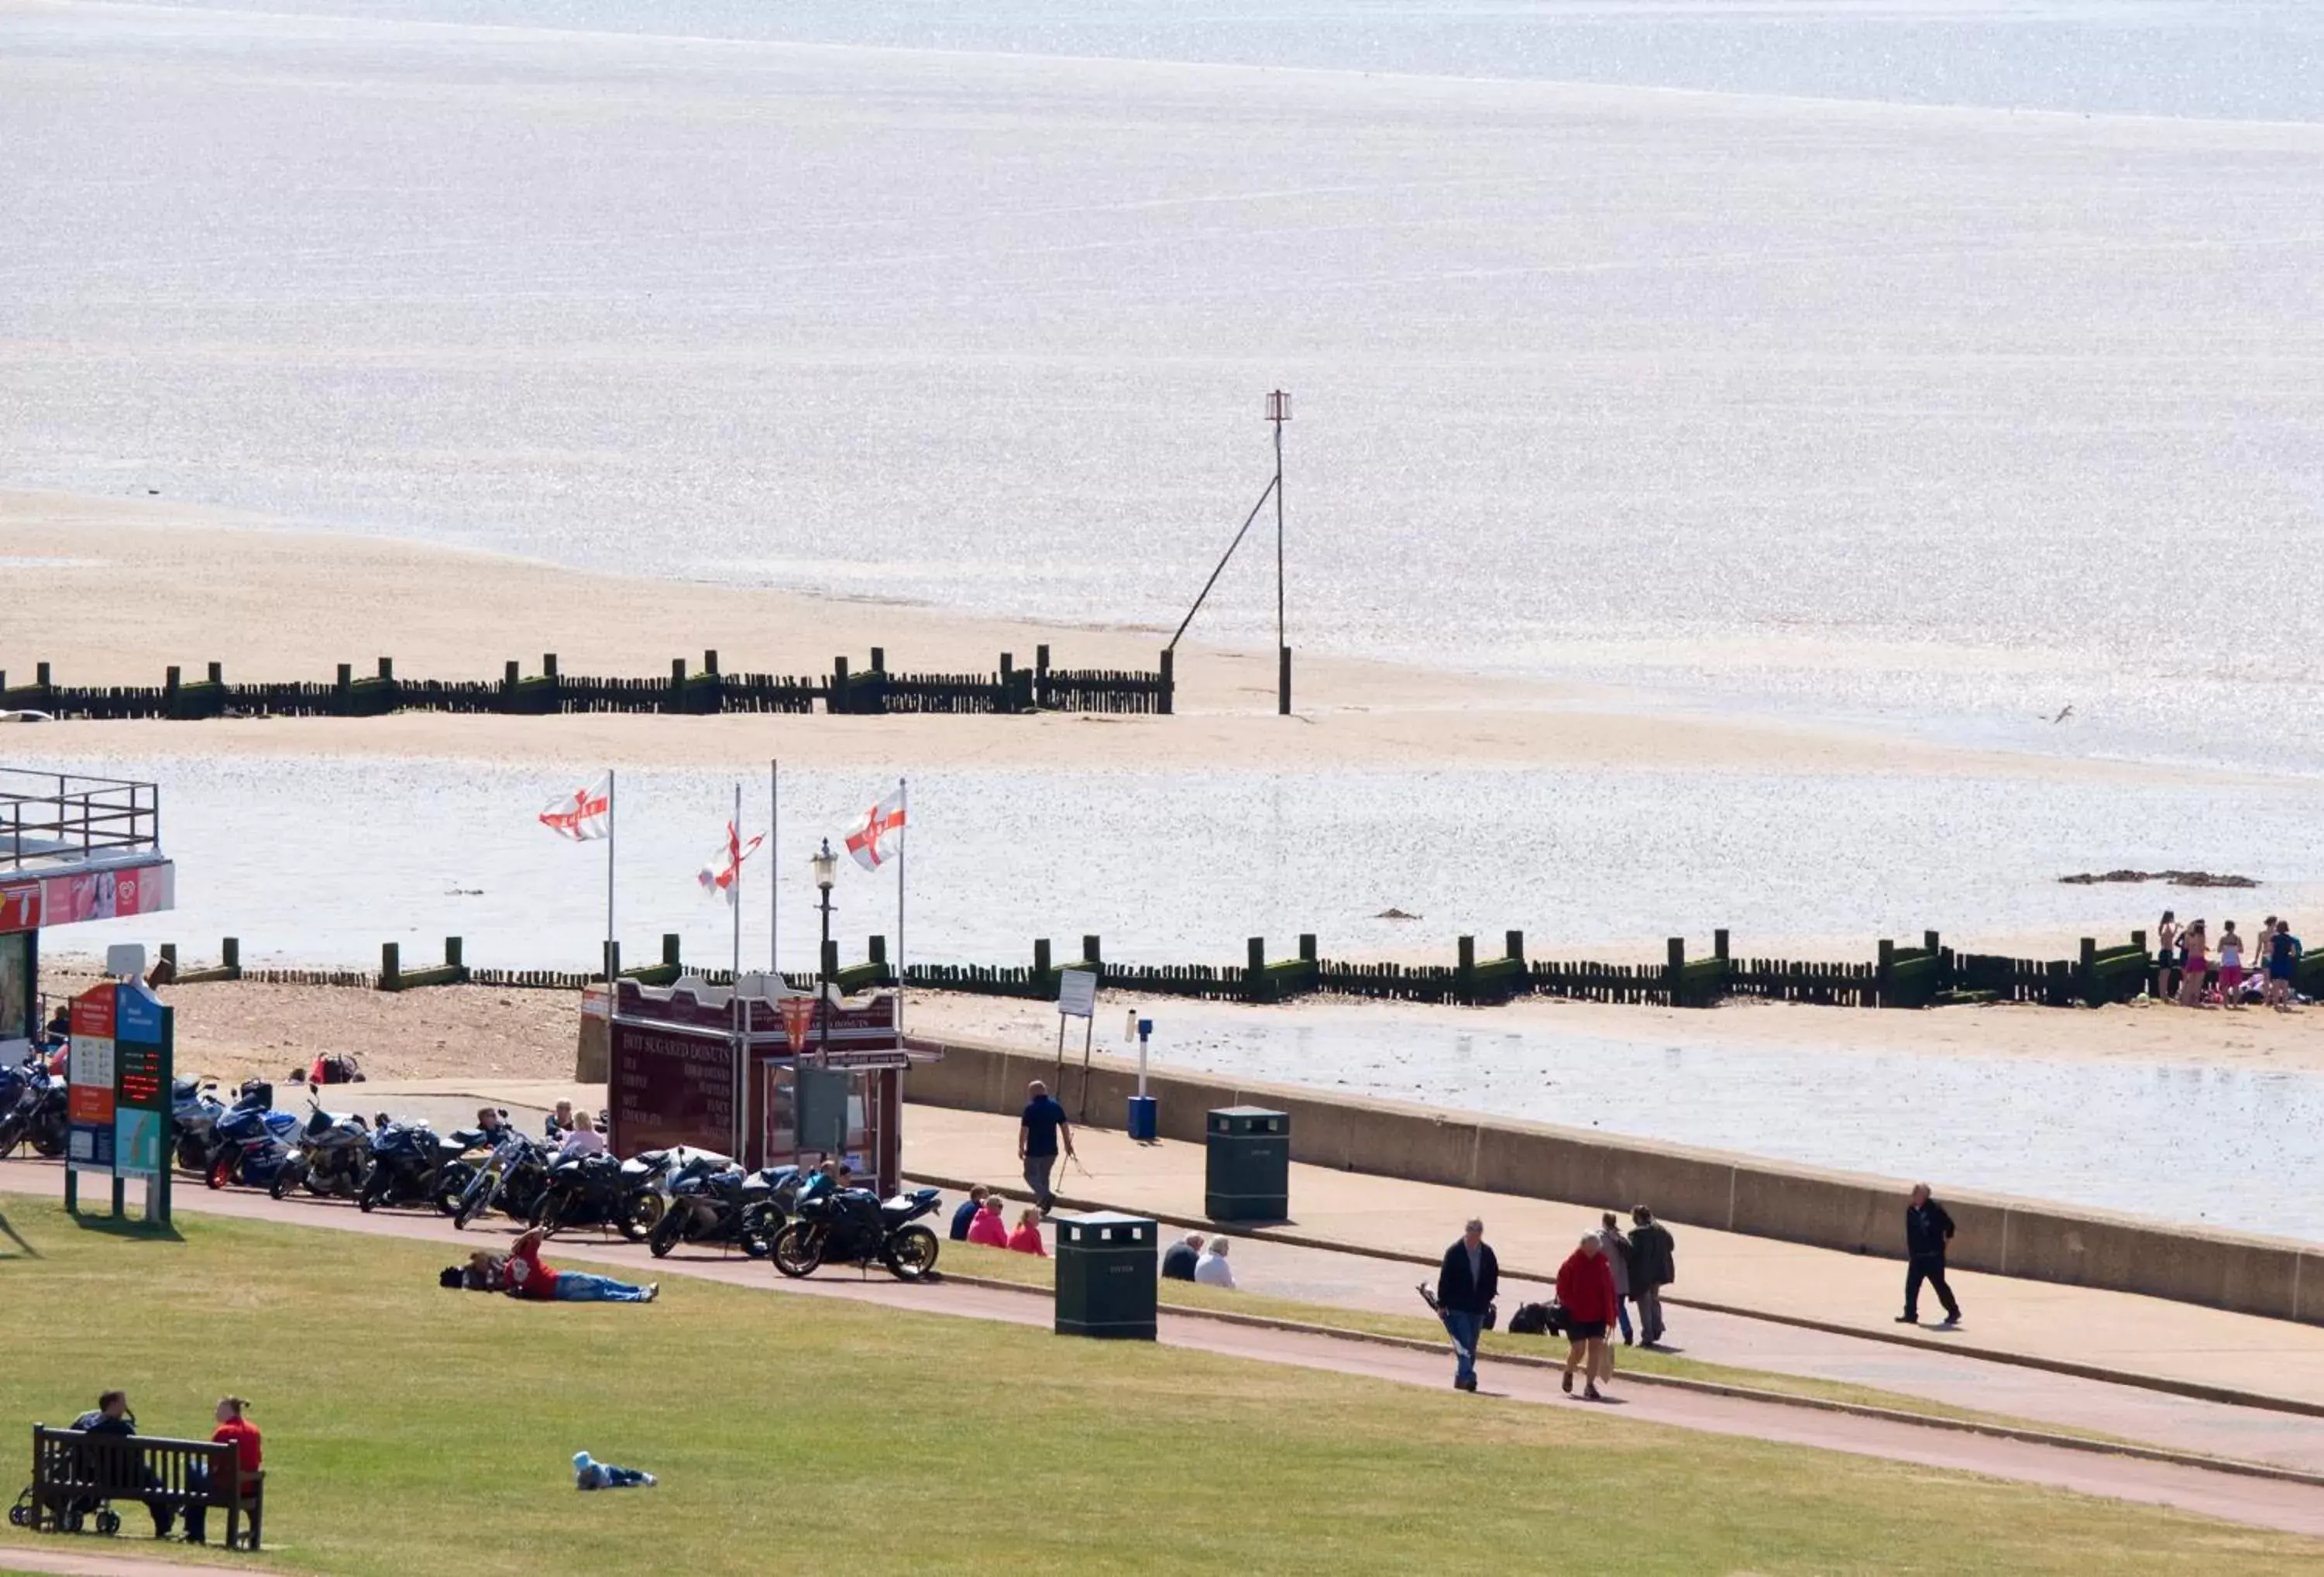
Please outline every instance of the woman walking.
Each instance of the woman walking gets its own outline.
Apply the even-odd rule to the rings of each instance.
[[[1600,1377],[1611,1380],[1611,1356],[1604,1338],[1616,1315],[1615,1281],[1596,1233],[1582,1236],[1576,1250],[1563,1262],[1556,1277],[1557,1298],[1565,1314],[1570,1349],[1562,1380],[1563,1390],[1571,1396],[1575,1368],[1582,1368],[1585,1383],[1583,1400],[1603,1400],[1598,1386]]]
[[[2175,919],[2175,910],[2167,909],[2163,912],[2157,929],[2157,971],[2154,995],[2158,1001],[2167,1001],[2175,998],[2179,987],[2178,946],[2180,928]]]
[[[2204,921],[2200,918],[2189,924],[2181,935],[2182,947],[2181,980],[2178,999],[2181,1006],[2202,1007],[2205,982],[2209,968],[2208,944]]]

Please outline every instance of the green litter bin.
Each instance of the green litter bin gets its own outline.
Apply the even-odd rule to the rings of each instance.
[[[1241,1106],[1210,1110],[1207,1115],[1205,1213],[1215,1222],[1281,1222],[1288,1219],[1289,1117],[1286,1112],[1254,1107]]]
[[[1057,1333],[1102,1338],[1151,1340],[1157,1337],[1157,1224],[1154,1220],[1113,1213],[1056,1217],[1055,1285],[1055,1330]]]

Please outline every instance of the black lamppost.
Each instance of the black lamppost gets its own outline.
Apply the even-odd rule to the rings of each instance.
[[[829,964],[831,955],[830,935],[833,891],[838,861],[826,838],[810,860],[814,881],[820,893],[821,934],[817,962],[819,1063],[827,1067],[829,998],[832,978]]]

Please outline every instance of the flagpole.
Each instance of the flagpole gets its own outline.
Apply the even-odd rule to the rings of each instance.
[[[606,945],[603,950],[603,962],[609,993],[613,990],[615,954],[614,865],[615,853],[616,816],[614,771],[609,768],[607,773]]]
[[[910,825],[908,811],[908,788],[907,780],[899,777],[899,808],[903,821],[899,832],[897,867],[898,889],[897,892],[896,1023],[899,1035],[902,1034],[904,1017],[905,926],[905,859]]]
[[[779,760],[770,759],[770,823],[769,838],[770,881],[770,968],[779,982]]]
[[[744,1010],[740,983],[740,923],[742,870],[739,842],[742,788],[738,779],[734,785],[733,818],[730,834],[730,847],[734,851],[732,888],[728,895],[732,919],[733,973],[733,982],[732,1002],[734,1027],[733,1159],[746,1165],[747,1045],[743,1028]]]

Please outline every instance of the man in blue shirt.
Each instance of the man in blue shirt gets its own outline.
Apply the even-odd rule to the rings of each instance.
[[[972,1188],[968,1196],[956,1209],[951,1220],[949,1235],[953,1241],[966,1241],[970,1226],[989,1194],[988,1188],[981,1184]]]
[[[1070,1129],[1064,1107],[1047,1094],[1045,1084],[1037,1079],[1028,1085],[1028,1102],[1021,1116],[1019,1149],[1025,1180],[1044,1216],[1050,1213],[1054,1199],[1050,1181],[1062,1142],[1064,1155],[1069,1157],[1074,1154]]]

